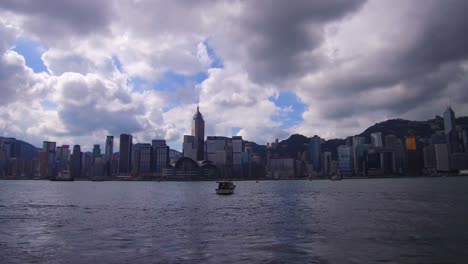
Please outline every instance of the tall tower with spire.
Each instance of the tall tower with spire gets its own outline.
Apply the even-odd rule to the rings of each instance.
[[[192,124],[192,136],[194,136],[194,146],[196,153],[196,160],[203,160],[204,158],[204,133],[205,123],[202,115],[199,110],[199,106],[197,104],[197,111],[193,117]]]

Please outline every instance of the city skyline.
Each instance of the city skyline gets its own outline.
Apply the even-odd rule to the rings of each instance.
[[[386,2],[357,0],[341,2],[298,2],[292,5],[278,1],[270,4],[242,2],[201,2],[188,4],[183,2],[83,1],[49,2],[45,3],[6,1],[0,2],[0,77],[0,135],[20,138],[39,146],[46,140],[68,143],[76,142],[89,149],[108,135],[133,134],[135,142],[148,142],[154,138],[165,139],[173,149],[181,147],[183,134],[190,134],[190,119],[198,103],[206,116],[206,135],[242,136],[246,140],[264,144],[269,140],[294,134],[315,135],[328,139],[357,134],[373,124],[389,117],[413,120],[428,120],[450,103],[460,117],[468,115],[466,84],[468,54],[467,50],[465,1],[426,1],[423,7],[415,1]]]

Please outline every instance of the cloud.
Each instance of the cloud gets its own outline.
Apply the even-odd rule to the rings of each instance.
[[[76,143],[91,147],[93,143],[103,142],[106,134],[133,133],[136,142],[146,142],[154,138],[165,138],[179,145],[183,134],[190,133],[190,122],[198,102],[205,117],[207,135],[232,135],[233,129],[246,139],[263,143],[285,137],[289,133],[318,134],[325,138],[342,137],[359,133],[369,126],[388,117],[426,119],[442,112],[447,100],[451,101],[457,115],[468,115],[468,80],[468,18],[464,13],[468,4],[460,0],[414,2],[410,1],[297,1],[293,3],[257,1],[110,1],[7,1],[0,1],[0,126],[3,134],[31,140],[39,145],[41,140],[50,139],[71,144]],[[28,37],[46,48],[41,57],[49,73],[34,73],[25,63],[29,57],[12,50],[18,37]],[[287,103],[277,100],[280,94],[288,94],[298,99]]]

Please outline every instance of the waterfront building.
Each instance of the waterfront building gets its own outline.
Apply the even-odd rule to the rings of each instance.
[[[462,132],[462,137],[464,152],[467,153],[468,153],[468,130],[466,129],[465,128]]]
[[[394,153],[394,169],[395,167],[394,173],[399,173],[399,174],[403,173],[404,161],[405,153],[403,144],[400,138],[399,138],[394,135],[388,135],[386,136],[385,137],[385,148],[393,151]]]
[[[74,145],[73,148],[71,159],[71,176],[74,178],[79,178],[81,177],[82,159],[82,154],[80,145]]]
[[[93,153],[93,157],[100,157],[102,156],[101,153],[100,145],[98,144],[94,144],[92,152]]]
[[[310,139],[309,148],[309,161],[313,166],[313,171],[316,173],[320,173],[322,169],[321,166],[321,143],[322,139],[316,135]]]
[[[182,157],[182,153],[178,151],[173,149],[169,149],[169,162],[167,163],[171,164],[174,163],[179,159]]]
[[[183,149],[182,156],[185,157],[189,158],[193,160],[196,160],[197,156],[197,152],[195,146],[195,137],[190,135],[184,135],[183,144]]]
[[[44,178],[53,179],[54,179],[56,175],[56,142],[44,141],[43,142],[43,149],[46,153],[46,163],[47,161],[46,177]]]
[[[363,155],[358,155],[357,151],[359,146],[365,144],[365,137],[355,136],[352,139],[352,155],[354,174],[357,175],[358,175],[363,172]]]
[[[119,157],[119,174],[122,175],[126,175],[130,174],[131,170],[132,154],[132,146],[133,148],[132,139],[132,135],[128,134],[122,134],[120,135],[119,150],[120,148]]]
[[[424,147],[423,152],[424,164],[424,168],[428,171],[426,172],[431,172],[435,170],[436,170],[436,155],[435,146],[433,145],[429,145]]]
[[[162,173],[162,168],[167,168],[170,162],[169,155],[169,148],[166,144],[166,140],[152,140],[152,171],[156,173],[159,177]]]
[[[338,156],[338,169],[340,174],[344,176],[350,176],[352,173],[352,168],[351,151],[351,147],[346,145],[340,145],[337,150]]]
[[[270,169],[269,173],[272,179],[291,179],[296,177],[295,168],[295,160],[294,158],[282,157],[272,157],[270,160]]]
[[[435,151],[436,165],[436,170],[442,172],[446,172],[450,171],[450,163],[448,149],[448,144],[435,144],[434,147]]]
[[[194,138],[194,147],[196,155],[195,156],[195,160],[203,160],[205,159],[204,155],[205,153],[204,140],[205,135],[204,134],[204,127],[205,125],[203,117],[199,110],[199,108],[197,105],[197,111],[193,117],[192,124],[192,135]]]
[[[450,154],[459,152],[459,145],[458,134],[456,130],[455,117],[454,111],[453,111],[451,107],[448,107],[444,113],[443,115],[444,117],[444,130],[446,138],[446,141],[448,149],[448,153]]]
[[[331,152],[324,152],[323,156],[324,158],[324,172],[326,176],[332,175],[331,174],[331,167],[332,157]]]
[[[114,137],[110,135],[106,137],[105,150],[105,175],[109,177],[112,177],[111,162],[113,154],[113,143]]]
[[[244,150],[244,145],[243,140],[241,136],[233,136],[231,140],[232,140],[232,160],[233,166],[232,164],[233,172],[233,176],[237,177],[242,176],[242,165],[241,156]]]
[[[207,160],[211,161],[215,166],[219,168],[220,172],[223,177],[233,177],[233,153],[234,155],[233,146],[233,139],[231,138],[216,136],[208,136],[206,142],[206,156]],[[237,151],[242,149],[242,142],[239,143],[239,138],[236,138],[236,144],[237,152],[239,156],[238,165],[240,169],[240,152]]]
[[[371,139],[371,143],[373,147],[383,147],[382,140],[382,132],[375,132],[370,135]]]
[[[149,176],[150,172],[152,146],[148,143],[138,143],[133,146],[133,156],[132,154],[133,160],[132,173],[135,175]]]
[[[411,131],[406,138],[405,143],[406,141],[406,146],[407,168],[407,173],[410,175],[416,176],[420,175],[421,164],[419,154],[417,147],[417,143],[416,136]]]

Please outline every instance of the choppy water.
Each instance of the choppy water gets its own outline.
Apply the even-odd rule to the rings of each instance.
[[[236,194],[229,196],[214,195],[215,183],[211,182],[60,182],[38,181],[0,181],[0,263],[240,263],[468,263],[468,178],[422,178],[418,179],[388,179],[328,181],[299,181],[237,182]]]

